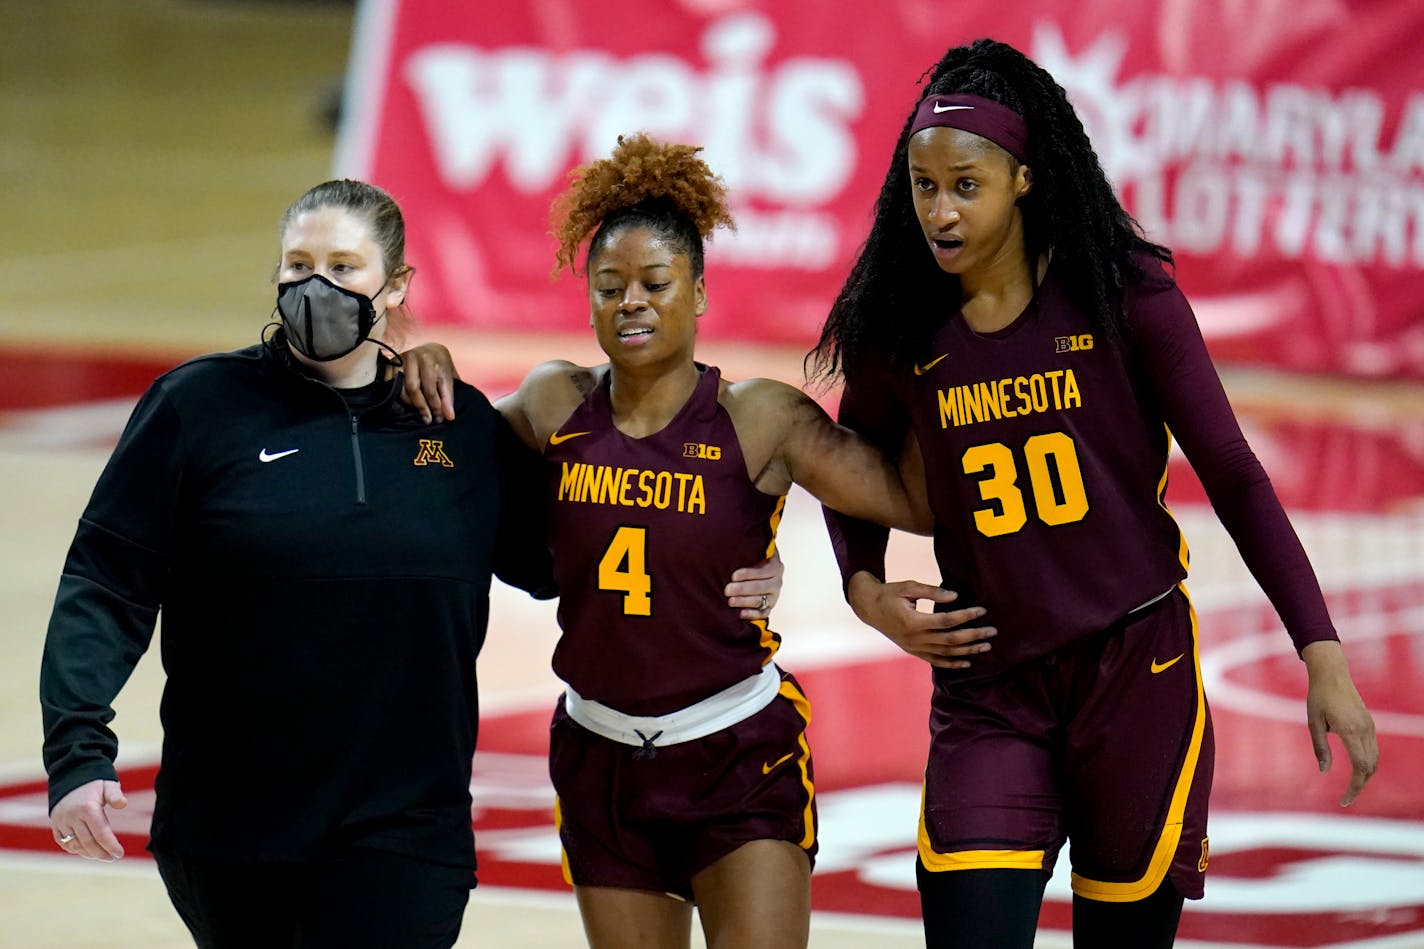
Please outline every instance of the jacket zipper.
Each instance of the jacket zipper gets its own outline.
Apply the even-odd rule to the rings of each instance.
[[[366,496],[364,480],[364,469],[358,434],[358,416],[354,414],[350,416],[351,426],[351,438],[356,480],[356,504],[361,505],[366,504]]]

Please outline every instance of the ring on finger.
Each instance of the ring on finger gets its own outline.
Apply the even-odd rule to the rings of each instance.
[[[769,595],[764,593],[760,597],[760,601],[759,610],[763,611],[767,610]]]
[[[70,842],[76,839],[76,835],[72,834],[63,834],[58,839],[58,843],[62,845]]]

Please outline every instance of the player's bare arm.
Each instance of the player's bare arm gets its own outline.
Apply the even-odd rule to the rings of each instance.
[[[726,386],[724,402],[737,428],[751,476],[759,489],[768,494],[784,494],[792,482],[801,485],[825,504],[846,514],[916,533],[929,533],[933,521],[927,505],[913,500],[924,492],[909,490],[903,482],[901,470],[861,436],[835,423],[816,402],[792,386],[774,380],[755,379]]]
[[[563,360],[551,360],[537,366],[528,373],[516,391],[495,401],[495,407],[504,417],[526,445],[535,451],[542,453],[550,437],[579,405],[594,383],[596,370]]]
[[[588,395],[607,367],[584,367],[565,360],[551,360],[531,369],[516,391],[496,400],[494,404],[525,445],[541,454],[550,437]],[[437,343],[427,343],[402,354],[408,370],[404,398],[429,421],[436,406],[446,405],[440,417],[453,418],[453,379],[458,378],[448,349]],[[729,604],[748,619],[765,619],[774,607],[782,587],[784,568],[778,555],[735,572],[726,590]]]

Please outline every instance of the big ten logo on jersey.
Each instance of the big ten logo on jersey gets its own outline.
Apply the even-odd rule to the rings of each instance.
[[[684,443],[683,450],[683,456],[689,458],[698,458],[715,461],[721,459],[721,447],[699,443]]]
[[[1055,337],[1055,353],[1073,352],[1091,350],[1094,346],[1094,340],[1092,334],[1079,334],[1081,335]]]
[[[454,467],[454,463],[443,450],[443,440],[425,439],[419,439],[420,449],[413,461],[414,466],[426,466],[436,464],[446,467]]]

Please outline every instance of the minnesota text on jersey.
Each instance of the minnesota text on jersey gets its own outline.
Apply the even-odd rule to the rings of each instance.
[[[994,419],[1081,407],[1082,397],[1072,369],[1047,371],[1026,376],[1009,377],[936,390],[941,428],[956,427]]]
[[[563,462],[557,500],[566,501],[666,509],[672,507],[680,513],[707,514],[706,492],[702,476],[698,474]]]

